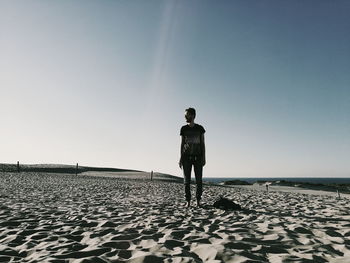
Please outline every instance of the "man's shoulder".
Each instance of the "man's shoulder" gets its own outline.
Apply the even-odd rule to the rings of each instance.
[[[184,135],[185,132],[187,127],[186,126],[188,125],[183,125],[182,127],[181,125],[180,134],[180,135]]]
[[[185,129],[189,126],[187,125],[183,125],[182,127],[181,125],[181,130]]]
[[[194,128],[204,130],[204,127],[202,125],[195,123],[194,126]],[[181,126],[181,130],[186,129],[190,129],[191,128],[188,124],[184,124],[186,125]]]
[[[203,129],[205,128],[201,125],[199,124],[198,124],[196,124],[198,128]]]

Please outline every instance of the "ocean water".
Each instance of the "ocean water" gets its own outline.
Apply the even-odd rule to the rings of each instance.
[[[285,181],[298,182],[319,183],[327,184],[329,183],[346,184],[350,184],[350,176],[349,178],[325,177],[320,178],[314,177],[260,177],[258,178],[246,177],[203,177],[203,181],[218,183],[231,180],[240,180],[245,181],[250,183],[254,183],[258,181],[259,180],[274,181],[287,180]]]

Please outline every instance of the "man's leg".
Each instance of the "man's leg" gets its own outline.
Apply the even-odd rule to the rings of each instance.
[[[191,171],[192,165],[191,161],[188,158],[184,158],[183,161],[183,169],[184,177],[185,193],[185,197],[187,202],[190,202],[191,198],[190,184],[191,180]]]
[[[201,199],[202,193],[202,171],[203,173],[202,158],[199,156],[197,156],[195,161],[194,164],[194,170],[196,181],[196,196],[198,205]]]

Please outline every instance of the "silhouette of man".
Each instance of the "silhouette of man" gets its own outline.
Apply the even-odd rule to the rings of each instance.
[[[185,197],[187,202],[187,206],[190,207],[191,197],[190,185],[191,179],[191,175],[192,165],[194,168],[196,183],[196,194],[197,206],[200,207],[200,203],[202,194],[202,175],[203,167],[206,163],[205,152],[205,146],[204,137],[205,129],[200,125],[193,122],[196,116],[196,112],[195,109],[191,107],[185,110],[185,117],[187,124],[181,127],[180,133],[181,137],[181,143],[180,158],[179,165],[181,169],[183,168],[185,191]]]

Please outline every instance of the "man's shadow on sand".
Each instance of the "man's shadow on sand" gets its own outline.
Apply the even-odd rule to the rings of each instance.
[[[201,204],[200,207],[196,207],[199,208],[203,208],[201,209],[213,211],[219,209],[221,210],[230,212],[239,211],[245,214],[248,214],[255,213],[255,211],[242,207],[240,204],[236,203],[232,200],[222,196],[220,196],[214,203],[210,204]]]
[[[232,212],[240,212],[245,214],[249,214],[256,213],[256,211],[242,207],[238,208],[234,208],[220,207],[216,207],[211,204],[202,204],[199,208],[210,211],[211,210],[215,210],[219,209],[223,211]]]

